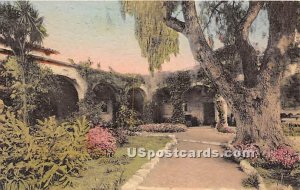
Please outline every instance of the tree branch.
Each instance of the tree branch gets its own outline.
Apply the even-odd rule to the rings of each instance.
[[[242,20],[240,24],[240,34],[245,41],[248,41],[249,35],[249,30],[252,24],[258,15],[262,7],[263,3],[258,1],[250,1],[249,3],[249,7],[247,13],[243,19]]]
[[[166,8],[166,13],[165,22],[167,26],[173,29],[178,32],[183,33],[185,28],[185,23],[181,21],[174,17],[172,17],[172,13],[174,6],[174,2],[164,2],[164,4]]]
[[[195,60],[199,62],[200,65],[204,70],[210,79],[213,84],[218,88],[221,95],[225,97],[229,102],[234,98],[238,98],[241,94],[245,92],[243,86],[238,82],[233,79],[229,73],[224,70],[222,64],[218,58],[217,59],[217,54],[222,52],[214,52],[208,44],[205,38],[197,13],[194,1],[183,1],[182,4],[183,12],[185,23],[186,29],[185,27],[184,35],[188,38],[191,49]]]
[[[212,11],[209,17],[208,21],[203,29],[203,31],[207,29],[210,23],[215,11],[218,11],[218,9],[217,9],[221,4],[225,2],[226,1],[221,1],[215,5],[212,9]]]
[[[267,7],[268,14],[270,26],[269,29],[269,36],[267,50],[266,48],[261,66],[260,73],[261,77],[260,78],[261,84],[268,83],[268,82],[274,84],[278,83],[282,77],[286,65],[291,62],[291,58],[289,54],[289,50],[294,42],[295,38],[295,30],[297,26],[299,13],[296,11],[299,11],[299,2],[292,2],[268,2]],[[263,88],[262,84],[260,88]]]
[[[183,33],[185,28],[185,26],[184,22],[181,21],[173,17],[168,17],[170,18],[165,18],[165,22],[167,26],[173,29],[178,32]]]
[[[253,87],[257,84],[258,72],[258,64],[257,53],[253,46],[250,44],[249,39],[249,30],[252,24],[257,17],[260,11],[263,4],[262,2],[258,2],[252,1],[250,2],[249,3],[249,7],[247,13],[240,23],[237,30],[237,36],[235,44],[237,47],[238,52],[241,58],[241,60],[243,68],[244,78],[244,82],[247,87]]]
[[[237,50],[236,46],[234,45],[228,45],[223,47],[222,47],[215,50],[214,53],[217,58],[221,61],[227,60],[230,55],[232,55],[236,54]]]

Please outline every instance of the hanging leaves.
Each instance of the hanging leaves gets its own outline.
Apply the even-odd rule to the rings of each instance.
[[[141,2],[135,1],[121,1],[122,12],[125,19],[125,13],[135,18],[135,35],[141,49],[142,56],[148,59],[149,66],[149,70],[153,73],[157,69],[161,69],[161,65],[166,61],[170,61],[170,57],[172,54],[176,56],[179,51],[178,33],[171,29],[165,25],[164,21],[166,10],[164,6],[164,2],[154,1],[145,1]]]

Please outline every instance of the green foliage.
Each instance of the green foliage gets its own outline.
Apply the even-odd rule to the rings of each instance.
[[[136,157],[134,158],[129,158],[127,154],[127,148],[136,148],[143,147],[147,150],[152,150],[157,151],[163,148],[171,139],[168,137],[160,137],[131,136],[128,138],[129,142],[122,147],[118,148],[115,153],[112,157],[102,157],[97,160],[89,160],[86,164],[88,169],[83,172],[81,177],[76,179],[76,186],[66,188],[63,190],[113,190],[120,189],[121,185],[130,178],[140,169],[142,165],[148,162],[147,158]],[[48,190],[62,190],[61,188],[57,187],[52,187]]]
[[[281,89],[281,99],[282,105],[284,108],[288,108],[300,106],[300,74],[296,74],[294,75],[283,81],[282,80]]]
[[[114,72],[108,72],[100,70],[93,69],[92,66],[95,64],[90,60],[88,59],[87,61],[83,61],[78,63],[77,66],[77,70],[82,77],[85,78],[88,83],[90,89],[92,90],[93,87],[98,84],[104,81],[109,84],[110,84],[119,90],[120,89],[126,89],[134,86],[138,86],[142,83],[144,82],[141,76],[137,75],[127,74],[122,74]]]
[[[142,119],[143,117],[143,122],[146,123],[153,123],[153,119],[154,111],[155,106],[153,102],[147,102],[144,106],[143,116]]]
[[[246,178],[242,180],[242,183],[244,187],[251,188],[258,188],[259,184],[258,175],[256,174],[252,174],[250,175]]]
[[[59,91],[58,86],[58,82],[55,77],[49,69],[44,69],[40,67],[37,63],[33,62],[29,62],[24,68],[26,72],[25,79],[25,85],[22,81],[22,67],[18,63],[16,57],[9,57],[0,67],[0,86],[2,86],[0,98],[3,99],[6,105],[11,107],[11,111],[16,112],[19,119],[23,114],[22,110],[23,102],[23,97],[25,94],[27,101],[27,110],[29,114],[30,118],[29,117],[30,123],[34,123],[36,119],[41,119],[45,117],[48,117],[47,113],[47,109],[45,109],[49,107],[49,102],[47,98],[50,91]]]
[[[113,89],[113,93],[115,100],[113,107],[116,108],[120,108],[119,104],[123,102],[127,102],[127,96],[125,95],[129,89],[140,86],[144,81],[142,77],[138,75],[122,74],[117,73],[113,72],[107,72],[90,68],[95,64],[89,60],[79,63],[77,70],[80,74],[87,82],[88,86],[87,93],[84,100],[81,101],[79,106],[80,110],[76,115],[86,115],[88,119],[98,124],[101,120],[100,117],[102,113],[101,107],[104,102],[97,101],[97,95],[94,89],[99,85],[105,85],[112,89]],[[113,109],[113,116],[115,116],[117,109]],[[114,121],[117,118],[113,117]]]
[[[240,23],[246,14],[247,7],[246,3],[241,1],[239,2],[228,2],[210,1],[208,2],[203,2],[199,5],[201,9],[200,13],[200,17],[202,21],[203,26],[206,30],[207,33],[212,39],[217,38],[226,45],[234,44],[236,40],[236,32],[239,26],[237,23]]]
[[[114,128],[113,130],[112,128],[112,133],[115,138],[116,138],[117,144],[117,145],[122,147],[123,146],[128,143],[128,137],[127,133],[124,129],[120,128]]]
[[[102,110],[101,108],[103,104],[103,102],[97,103],[92,100],[89,101],[88,102],[86,98],[85,101],[80,101],[79,104],[79,111],[74,113],[73,114],[70,119],[76,118],[80,116],[84,116],[93,124],[98,124],[102,122],[101,116],[102,112]]]
[[[43,39],[47,36],[46,30],[44,26],[44,21],[43,17],[40,17],[38,11],[34,8],[30,2],[26,1],[17,1],[12,3],[8,2],[4,3],[0,3],[0,37],[3,39],[4,45],[10,47],[13,51],[16,56],[24,56],[32,50],[33,45],[41,44]]]
[[[52,185],[58,185],[65,186],[74,185],[74,181],[73,177],[78,177],[84,165],[84,162],[89,159],[86,147],[86,134],[88,130],[87,120],[85,118],[79,119],[73,123],[63,123],[60,126],[54,118],[50,118],[43,121],[39,121],[35,129],[31,129],[21,121],[12,113],[8,111],[5,115],[1,115],[0,120],[0,150],[1,154],[0,163],[0,183],[4,186],[4,190],[17,190],[46,189]]]
[[[116,114],[116,126],[121,128],[124,129],[132,131],[136,131],[138,130],[137,126],[143,123],[142,122],[138,117],[137,114],[134,110],[130,109],[129,109],[127,105],[123,104],[124,105],[121,105],[117,113]]]
[[[285,135],[292,136],[300,136],[300,123],[284,123],[282,124],[283,130]]]
[[[178,33],[166,26],[164,22],[164,19],[166,15],[166,11],[163,1],[145,1],[141,2],[135,1],[122,1],[122,10],[124,14],[126,13],[135,18],[135,35],[137,39],[142,52],[142,56],[148,59],[149,66],[149,70],[153,73],[155,69],[160,69],[162,64],[166,61],[170,61],[170,55],[173,54],[176,56],[179,51]]]
[[[27,95],[31,93],[27,91],[26,84],[31,84],[26,82],[26,76],[28,76],[28,67],[31,62],[28,58],[29,53],[35,48],[42,43],[43,39],[47,36],[46,30],[43,21],[43,17],[40,17],[38,11],[33,7],[29,1],[15,1],[17,2],[9,3],[11,2],[0,3],[0,38],[1,42],[4,46],[9,47],[12,51],[14,56],[16,56],[16,62],[21,66],[19,72],[21,77],[20,84],[17,84],[23,93],[22,96],[22,112],[23,122],[28,123],[28,107],[27,103],[28,99]],[[47,53],[47,51],[42,50]]]
[[[191,85],[191,78],[189,73],[184,71],[173,74],[166,79],[166,84],[169,91],[171,95],[171,100],[173,107],[173,112],[171,120],[172,123],[185,123],[184,111],[183,110],[182,106],[183,104],[182,95]]]

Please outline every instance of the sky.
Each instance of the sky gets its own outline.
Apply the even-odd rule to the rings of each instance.
[[[149,74],[147,59],[142,57],[140,48],[134,34],[134,19],[128,15],[125,21],[121,15],[119,1],[31,1],[35,8],[39,10],[40,15],[44,17],[46,29],[49,36],[43,41],[43,46],[57,50],[61,53],[50,57],[60,61],[68,62],[69,59],[73,59],[76,63],[90,59],[94,64],[94,68],[99,62],[102,70],[109,70],[109,68],[122,73]],[[162,65],[162,71],[172,71],[189,69],[197,65],[193,58],[188,41],[182,34],[179,38],[180,53],[176,56],[172,56],[170,60]],[[253,44],[258,43],[257,47],[262,50],[266,44],[266,38],[262,39],[258,33],[262,33],[262,31],[267,31],[268,23],[262,21],[258,18],[253,25],[256,31],[250,35],[250,39]],[[261,13],[261,17],[265,17],[267,14]]]
[[[86,60],[89,58],[96,64],[100,63],[102,69],[107,71],[110,67],[117,72],[146,74],[149,73],[147,60],[141,56],[141,51],[134,35],[134,22],[133,18],[127,16],[125,21],[121,15],[119,1],[106,1],[98,2],[94,1],[84,2],[76,1],[72,2],[68,1],[62,2],[48,2],[44,1],[40,2],[34,1],[32,5],[39,10],[41,16],[44,16],[46,29],[49,35],[44,41],[44,46],[58,50],[61,54],[50,57],[62,61],[66,61],[70,58],[77,62]],[[180,54],[175,57],[171,57],[170,62],[163,64],[162,71],[172,71],[190,68],[196,65],[191,53],[187,39],[183,36],[180,36]]]

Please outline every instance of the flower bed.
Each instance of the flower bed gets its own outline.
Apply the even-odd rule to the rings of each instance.
[[[163,123],[159,124],[152,124],[140,125],[139,127],[142,131],[149,132],[166,133],[183,132],[185,132],[187,130],[187,126],[182,124],[176,124],[166,123]]]
[[[294,167],[296,163],[300,161],[299,159],[299,155],[291,148],[286,146],[280,146],[276,149],[268,152],[267,151],[266,158],[269,163],[273,168],[277,166],[281,166],[281,167],[289,169]]]

